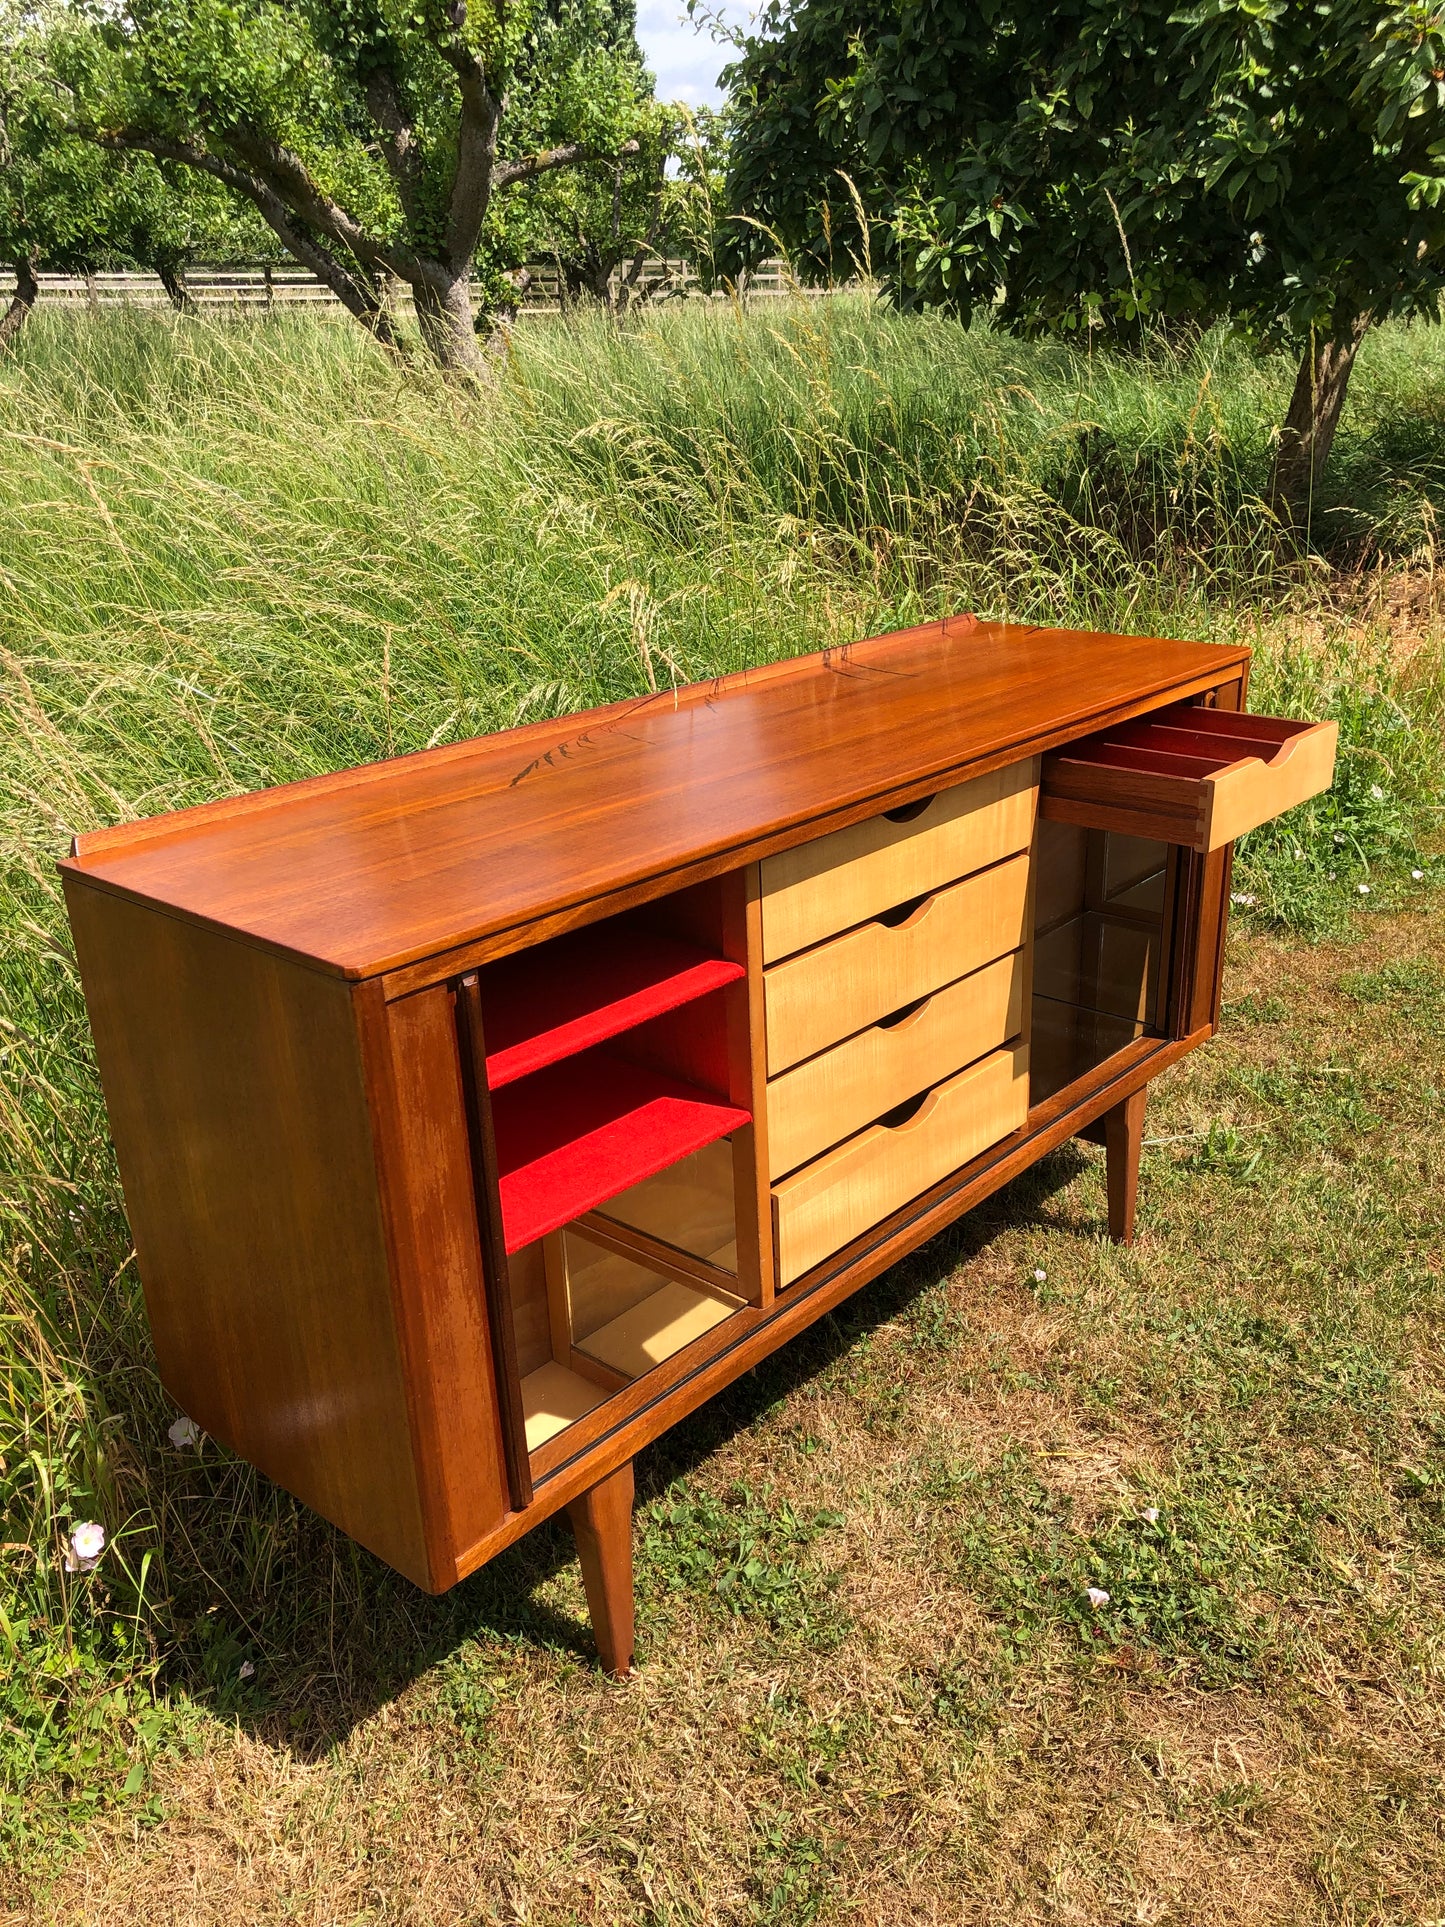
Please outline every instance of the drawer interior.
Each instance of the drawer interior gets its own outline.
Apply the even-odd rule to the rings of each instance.
[[[1338,731],[1336,723],[1306,723],[1178,703],[1076,742],[1044,758],[1040,812],[1045,819],[1167,842],[1205,853],[1224,846],[1253,828],[1329,787],[1333,774]]]

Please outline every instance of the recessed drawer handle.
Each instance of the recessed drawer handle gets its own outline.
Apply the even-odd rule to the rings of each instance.
[[[881,813],[886,820],[898,824],[905,824],[915,821],[929,809],[936,799],[937,792]]]
[[[939,1092],[935,1089],[909,1100],[893,1109],[878,1120],[879,1127],[895,1132],[904,1132],[921,1127],[937,1108],[940,1101]]]
[[[874,921],[890,929],[912,928],[925,916],[935,900],[936,893],[930,893],[904,903],[880,914]]]
[[[884,1030],[897,1030],[912,1027],[923,1015],[933,1000],[932,994],[920,998],[879,1020],[876,1028]]]

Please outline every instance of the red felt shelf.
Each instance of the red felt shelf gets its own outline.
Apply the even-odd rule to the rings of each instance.
[[[487,1046],[487,1079],[494,1091],[615,1036],[647,1020],[744,977],[743,965],[709,956],[689,944],[630,923],[606,923],[569,934],[487,966],[481,973]]]
[[[750,1113],[683,1082],[600,1050],[593,1050],[547,1068],[495,1092],[493,1110],[505,1244],[510,1254],[622,1191],[750,1122]]]

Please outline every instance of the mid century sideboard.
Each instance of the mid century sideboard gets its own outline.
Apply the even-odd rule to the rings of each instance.
[[[1331,783],[1336,727],[1245,714],[1247,649],[1006,625],[960,617],[693,686],[80,837],[61,868],[162,1380],[197,1423],[425,1589],[445,1590],[560,1507],[569,1509],[603,1665],[625,1673],[632,1651],[631,1464],[640,1447],[1071,1134],[1103,1138],[1111,1234],[1132,1237],[1146,1085],[1216,1028],[1233,838]]]

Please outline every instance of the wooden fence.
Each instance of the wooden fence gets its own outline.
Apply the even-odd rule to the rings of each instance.
[[[190,270],[185,277],[185,289],[198,309],[213,313],[266,311],[279,306],[304,306],[341,311],[337,298],[317,277],[295,266]],[[157,275],[130,270],[86,275],[40,274],[40,301],[87,305],[93,310],[123,304],[149,306],[166,305],[169,298]],[[646,298],[659,296],[697,298],[702,295],[690,266],[682,261],[653,260],[643,265],[638,292]],[[522,314],[559,312],[559,274],[554,264],[541,263],[529,268],[520,306]],[[749,276],[746,289],[749,296],[778,296],[794,288],[783,262],[768,259]],[[7,301],[15,289],[13,273],[0,273],[0,301]],[[410,291],[398,283],[398,306],[410,307]]]

